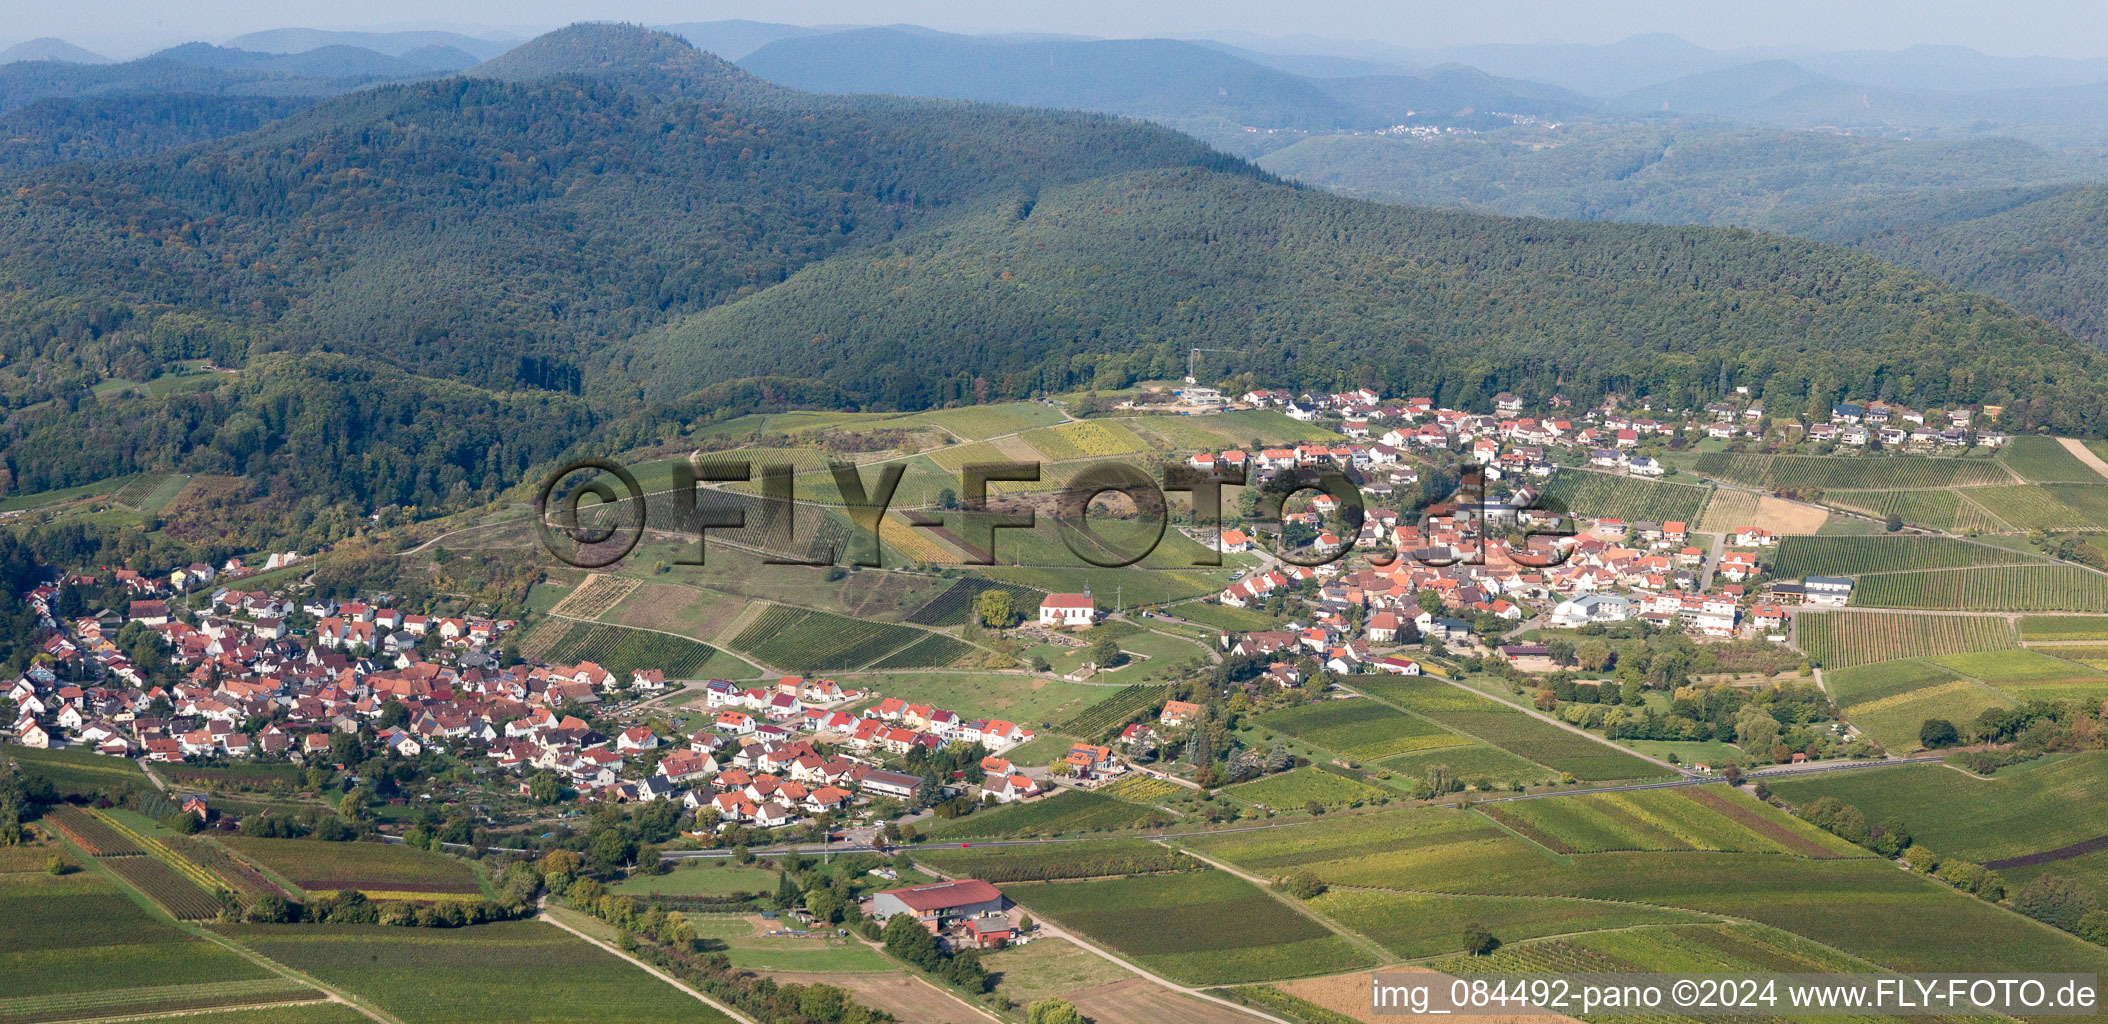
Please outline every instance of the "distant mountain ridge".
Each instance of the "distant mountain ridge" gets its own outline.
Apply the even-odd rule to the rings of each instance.
[[[1561,118],[1595,108],[1595,101],[1560,88],[1499,78],[1470,68],[1444,67],[1419,75],[1390,70],[1380,75],[1313,77],[1249,59],[1230,48],[1169,39],[1012,41],[892,28],[798,35],[767,44],[740,60],[740,66],[768,80],[806,91],[927,96],[1081,110],[1141,117],[1184,130],[1238,153],[1252,153],[1248,132],[1370,130],[1406,123],[1443,123],[1483,116],[1492,111]]]
[[[1191,344],[1237,349],[1237,374],[1292,387],[1375,386],[1470,406],[1493,393],[1648,396],[1686,407],[1746,380],[1784,409],[1875,393],[1914,405],[1993,402],[2065,432],[2108,433],[2108,356],[1998,302],[1837,247],[1734,229],[1550,221],[1384,206],[1297,187],[1171,129],[1127,117],[950,100],[810,94],[765,81],[661,31],[586,23],[542,36],[462,74],[358,88],[247,132],[149,156],[33,169],[11,177],[0,199],[0,447],[19,487],[43,490],[152,469],[245,476],[339,516],[414,504],[422,515],[490,500],[559,458],[653,445],[754,407],[915,408],[1127,385],[1180,372]],[[177,357],[245,368],[208,389],[105,401],[94,393],[109,366],[149,372]],[[165,58],[144,63],[198,75],[262,74],[191,67]]]
[[[18,61],[49,61],[84,64],[103,64],[112,63],[112,59],[77,46],[65,40],[53,37],[45,37],[15,44],[0,50],[0,64]]]
[[[444,31],[404,31],[392,32],[338,31],[301,28],[282,28],[249,33],[227,40],[223,45],[232,48],[278,54],[298,54],[330,46],[351,46],[391,56],[404,56],[412,51],[434,47],[457,49],[472,55],[478,61],[494,58],[518,44],[519,40],[497,40]]]

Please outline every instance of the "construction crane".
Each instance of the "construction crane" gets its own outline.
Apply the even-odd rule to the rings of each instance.
[[[1196,372],[1197,360],[1198,355],[1203,352],[1227,353],[1239,351],[1229,349],[1197,347],[1190,349],[1188,372],[1183,381],[1188,384],[1197,384]]]

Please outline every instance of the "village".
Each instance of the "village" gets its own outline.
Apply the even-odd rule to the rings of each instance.
[[[438,751],[513,777],[518,796],[546,800],[552,785],[571,801],[677,802],[707,823],[774,829],[839,818],[881,800],[908,811],[965,792],[986,804],[1035,799],[1059,785],[1090,786],[1128,768],[1115,748],[1080,742],[1053,764],[1013,764],[1001,756],[1038,735],[1025,724],[903,700],[796,674],[758,681],[678,680],[644,667],[621,676],[594,663],[528,664],[505,656],[515,620],[403,614],[379,594],[342,602],[279,589],[242,589],[245,576],[293,566],[300,556],[285,552],[265,567],[184,565],[159,578],[128,570],[72,573],[23,595],[43,619],[46,655],[7,688],[13,741],[28,746],[79,746],[154,763],[223,759],[331,760],[333,735],[369,730],[376,748],[407,758]],[[1194,469],[1244,471],[1259,485],[1275,474],[1328,466],[1349,472],[1364,500],[1358,531],[1332,494],[1293,502],[1280,523],[1192,532],[1248,565],[1211,602],[1274,615],[1283,629],[1221,630],[1213,645],[1225,656],[1256,658],[1278,688],[1301,686],[1308,673],[1421,675],[1428,651],[1497,659],[1524,673],[1559,670],[1546,644],[1503,638],[1538,628],[1591,631],[1634,622],[1707,640],[1788,640],[1794,607],[1845,605],[1851,578],[1772,579],[1765,563],[1778,537],[1759,525],[1733,525],[1703,547],[1692,522],[1568,517],[1549,496],[1562,465],[1648,481],[1665,475],[1661,463],[1637,450],[1670,435],[1761,438],[1768,426],[1762,403],[1716,404],[1675,419],[1596,409],[1573,417],[1563,396],[1537,417],[1512,393],[1493,396],[1494,416],[1436,407],[1427,399],[1388,400],[1368,389],[1328,396],[1253,389],[1232,400],[1207,387],[1177,392],[1190,414],[1250,408],[1334,427],[1346,442],[1192,452],[1183,460]],[[1804,443],[1853,445],[1864,431],[1928,422],[1928,415],[1874,403],[1840,406]],[[1112,615],[1089,592],[1046,595],[1036,611],[1042,629],[1083,634]],[[61,615],[67,587],[118,586],[131,599],[122,611]],[[672,734],[606,715],[642,701],[693,714]],[[151,632],[169,671],[151,679],[119,635],[139,627]],[[1931,417],[1948,426],[1934,438],[1870,436],[1869,444],[1950,444],[1972,419],[1965,409]],[[1164,707],[1152,722],[1131,722],[1117,742],[1180,724],[1179,708]],[[952,776],[922,770],[943,750]],[[958,771],[957,751],[971,747],[972,771]],[[1981,431],[1972,443],[1996,447],[2004,436]],[[1432,495],[1422,479],[1451,472]]]

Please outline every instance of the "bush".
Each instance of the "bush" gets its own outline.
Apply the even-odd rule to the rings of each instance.
[[[2108,945],[2108,911],[2097,909],[2082,916],[2075,931],[2083,939],[2101,945]]]
[[[1903,859],[1916,873],[1932,875],[1940,866],[1938,856],[1928,848],[1920,845],[1912,845],[1903,855]]]
[[[1484,925],[1473,923],[1465,926],[1462,935],[1463,942],[1466,953],[1473,956],[1488,956],[1500,947],[1500,942]]]
[[[2013,908],[2021,913],[2066,931],[2076,931],[2081,921],[2088,915],[2097,912],[2096,898],[2089,890],[2069,878],[2043,873],[2013,895]]]
[[[1920,744],[1929,749],[1937,749],[1953,745],[1959,742],[1959,734],[1955,725],[1947,719],[1926,719],[1920,727]]]
[[[1284,892],[1299,899],[1312,899],[1325,893],[1329,886],[1311,871],[1299,870],[1282,879],[1277,886]]]
[[[46,871],[55,876],[62,876],[70,873],[76,869],[72,864],[59,855],[54,854],[46,861]]]

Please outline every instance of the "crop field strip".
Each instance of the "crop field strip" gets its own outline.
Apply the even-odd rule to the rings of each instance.
[[[1713,792],[1710,786],[1604,794],[1480,805],[1479,811],[1560,854],[1624,851],[1698,851],[1782,854],[1828,860],[1851,855],[1851,849],[1753,799]]]
[[[2108,835],[2108,827],[2098,817],[2071,813],[2074,808],[2108,805],[2108,753],[2090,752],[2025,766],[1985,780],[1942,764],[1903,765],[1875,770],[1779,781],[1773,788],[1781,797],[1799,806],[1828,795],[1860,809],[1871,822],[1894,817],[1909,827],[1916,840],[1945,855],[1983,863],[2061,850]]]
[[[1868,855],[1826,861],[1773,854],[1644,851],[1556,856],[1495,826],[1476,812],[1418,808],[1339,817],[1258,832],[1192,837],[1183,841],[1209,857],[1276,878],[1302,867],[1333,886],[1461,895],[1566,897],[1648,904],[1751,920],[1867,957],[1891,969],[1937,971],[1965,962],[1984,970],[2055,970],[2051,963],[2086,972],[2108,967],[2108,952],[1897,869],[1891,863]],[[1934,915],[1949,926],[1933,932],[1922,927]]]
[[[1816,488],[1824,490],[1917,490],[2013,483],[2015,478],[2004,466],[1992,460],[1913,456],[1865,457],[1765,455],[1709,453],[1699,456],[1694,470],[1701,475],[1768,490],[1783,488]]]
[[[159,858],[144,855],[108,858],[102,862],[114,873],[136,888],[178,920],[200,921],[213,919],[219,914],[220,904],[217,898],[194,881]]]
[[[1469,692],[1432,677],[1385,676],[1355,679],[1354,686],[1367,694],[1428,719],[1460,735],[1474,737],[1535,762],[1590,782],[1660,777],[1667,771],[1626,751],[1538,719],[1513,706],[1476,693]]]
[[[447,929],[398,928],[380,925],[216,925],[219,933],[276,961],[358,995],[404,1024],[485,1024],[492,1021],[535,1021],[539,1024],[594,1024],[608,1019],[613,1006],[626,1024],[729,1024],[729,1017],[607,952],[541,921],[514,921]]]
[[[1858,578],[1849,601],[1853,607],[1996,612],[2108,611],[2108,574],[2080,566],[2060,564],[2030,564],[1957,569],[1938,569],[1875,573]]]
[[[1776,555],[1771,559],[1773,575],[1783,578],[1800,578],[1809,575],[1856,576],[1873,573],[2022,564],[2048,565],[2045,558],[1956,538],[1898,535],[1894,536],[1845,537],[1790,536],[1781,539]]]
[[[1997,459],[2022,480],[2032,483],[2076,483],[2100,486],[2108,485],[2108,481],[2076,457],[2057,439],[2044,436],[2019,435],[2011,438],[2001,450]]]
[[[955,877],[970,877],[997,884],[1083,878],[1104,878],[1170,872],[1199,870],[1202,864],[1187,854],[1144,839],[1110,839],[1047,846],[916,851],[916,860]]]
[[[2058,615],[2027,615],[2019,620],[2019,636],[2023,642],[2096,641],[2108,642],[2108,616]]]
[[[312,997],[313,989],[286,987],[279,978],[228,949],[197,938],[149,914],[121,885],[97,869],[56,876],[41,872],[0,875],[0,988],[0,1024],[105,1016]],[[125,857],[116,860],[159,863],[145,857]]]
[[[1293,811],[1311,805],[1332,808],[1372,802],[1389,798],[1392,794],[1385,789],[1312,765],[1227,787],[1221,792],[1236,799],[1278,810]]]
[[[1374,966],[1374,958],[1340,935],[1232,874],[1212,869],[1106,880],[1020,883],[1005,890],[1027,910],[1081,933],[1171,980],[1192,985],[1261,981],[1339,972]]]
[[[2017,702],[2009,693],[1971,678],[1931,659],[1913,659],[1859,666],[1827,674],[1826,684],[1848,721],[1895,753],[1916,748],[1920,728],[1927,719],[1942,719],[1958,724],[1967,724],[1987,709],[2014,706]],[[1961,657],[2010,657],[2020,652],[2002,652]]]
[[[1191,790],[1172,781],[1134,771],[1098,791],[1121,799],[1148,804],[1155,804],[1165,799]]]
[[[1933,616],[1899,612],[1853,611],[1811,611],[1804,609],[1795,615],[1794,627],[1797,646],[1822,668],[1833,669],[1890,661],[1916,656],[2013,649],[2019,645],[2010,620],[1994,616]]]
[[[669,679],[696,679],[716,650],[708,645],[689,638],[606,623],[549,618],[520,642],[521,654],[551,663],[568,664],[590,661],[622,676],[636,669],[661,668]]]
[[[959,639],[939,634],[927,634],[921,639],[913,642],[871,665],[876,670],[950,666],[975,653],[980,649]]]
[[[1083,790],[1065,789],[1044,799],[1000,806],[931,825],[926,833],[938,839],[963,839],[1000,836],[1045,836],[1070,833],[1127,829],[1168,822],[1172,816],[1151,806]]]
[[[2016,484],[1971,488],[1963,492],[1964,499],[1979,504],[1989,513],[2017,530],[2082,531],[2108,530],[2108,488],[2105,484]]]
[[[563,601],[551,610],[551,614],[581,619],[599,619],[615,608],[639,588],[640,582],[631,578],[602,574],[592,574]]]
[[[1058,731],[1094,742],[1111,735],[1138,717],[1161,705],[1168,695],[1170,688],[1160,685],[1132,685],[1122,688],[1106,699],[1094,704],[1058,726]]]
[[[1689,522],[1698,520],[1711,493],[1710,488],[1579,469],[1560,469],[1547,481],[1539,500],[1539,507],[1570,515],[1658,521],[1679,520]]]
[[[1378,890],[1337,888],[1310,902],[1312,908],[1358,933],[1366,935],[1400,958],[1411,959],[1462,952],[1460,936],[1470,923],[1486,927],[1507,943],[1551,936],[1657,925],[1704,923],[1712,918],[1676,910],[1589,900],[1530,897],[1420,894]]]
[[[0,1024],[54,1024],[61,1021],[245,1007],[314,1000],[324,996],[320,991],[291,978],[273,977],[230,981],[212,981],[156,986],[146,986],[40,995],[0,996]],[[229,1019],[218,1013],[205,1018],[214,1021]]]
[[[1862,971],[1868,966],[1848,956],[1785,933],[1748,925],[1693,924],[1668,927],[1610,931],[1513,944],[1485,956],[1457,956],[1432,963],[1434,969],[1466,977],[1489,973],[1642,973],[1646,972],[1819,973]],[[1670,1014],[1620,1014],[1610,1019],[1664,1024],[1697,1020]],[[1885,1019],[1900,1024],[1903,1018],[1858,1018],[1864,1024]]]
[[[1965,502],[1961,492],[1953,489],[1927,490],[1828,490],[1823,493],[1822,502],[1877,518],[1896,514],[1907,524],[1943,529],[1989,528],[2001,530],[2007,528],[2002,521],[1995,521],[1986,515],[1965,516],[1963,509]]]
[[[1029,616],[1045,596],[1043,592],[1016,585],[987,580],[980,577],[969,576],[958,579],[952,586],[906,617],[904,621],[914,624],[940,627],[966,625],[972,612],[974,602],[981,593],[993,590],[1005,591],[1011,595],[1014,609]]]
[[[1262,716],[1254,721],[1262,728],[1277,730],[1304,741],[1360,761],[1372,761],[1412,751],[1440,747],[1467,745],[1470,741],[1440,728],[1423,718],[1401,712],[1387,704],[1365,698],[1321,701]]]
[[[774,666],[793,671],[822,671],[858,668],[882,659],[933,634],[908,626],[857,619],[785,605],[773,605],[732,640],[732,647]]]
[[[63,805],[47,813],[42,820],[62,833],[84,852],[99,858],[144,855],[144,851],[102,819],[82,809]]]
[[[1710,533],[1726,533],[1740,526],[1752,524],[1759,508],[1759,495],[1754,492],[1729,488],[1715,488],[1699,519],[1690,526],[1696,531]]]
[[[153,836],[145,834],[105,811],[95,810],[89,812],[124,837],[203,891],[213,893],[223,889],[240,897],[244,888],[231,879],[220,875],[180,852],[169,844]]]
[[[408,898],[429,899],[452,897],[481,898],[481,889],[469,864],[448,856],[404,846],[362,842],[331,843],[314,840],[235,837],[225,841],[237,852],[309,892],[355,889],[368,893],[416,894]]]

